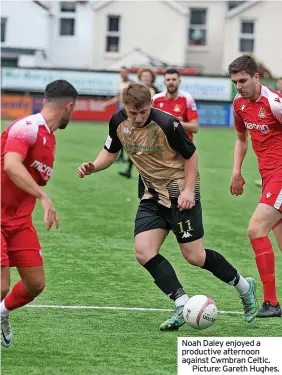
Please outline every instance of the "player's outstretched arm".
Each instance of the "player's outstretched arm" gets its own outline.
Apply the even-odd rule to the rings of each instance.
[[[239,195],[243,194],[243,186],[245,183],[245,181],[242,175],[241,168],[242,170],[242,165],[246,155],[248,148],[248,135],[247,131],[243,131],[245,132],[237,132],[237,137],[235,145],[234,154],[234,159],[232,176],[230,184],[230,191],[232,195]]]
[[[120,96],[118,95],[110,99],[105,102],[104,103],[104,108],[105,108],[111,105],[116,104],[119,102],[120,98]]]
[[[15,185],[24,191],[40,200],[44,210],[44,218],[45,224],[48,230],[51,228],[54,223],[55,223],[57,230],[59,226],[59,219],[53,204],[51,200],[44,190],[37,184],[23,164],[24,159],[23,156],[16,152],[7,152],[4,156],[4,170]]]
[[[98,156],[95,161],[91,162],[82,163],[78,169],[77,173],[79,178],[84,178],[84,177],[93,173],[96,173],[102,170],[106,169],[112,165],[117,157],[117,156],[119,152],[115,153],[111,153],[104,149],[103,149]]]

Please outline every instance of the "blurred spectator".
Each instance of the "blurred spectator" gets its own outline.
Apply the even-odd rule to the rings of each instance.
[[[119,90],[117,95],[104,103],[105,108],[106,107],[110,105],[119,103],[119,109],[123,108],[122,95],[123,90],[128,87],[128,85],[133,82],[129,79],[129,71],[126,67],[122,66],[120,70],[120,74],[121,80],[119,86]],[[119,156],[116,161],[120,161],[124,162],[125,161],[124,156],[124,152],[123,147],[120,152]]]
[[[276,83],[277,87],[277,91],[282,94],[282,77],[278,78],[278,79]]]

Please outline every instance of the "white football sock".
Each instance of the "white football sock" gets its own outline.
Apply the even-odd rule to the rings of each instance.
[[[0,306],[1,312],[1,317],[6,317],[8,316],[10,312],[6,307],[3,299],[1,302],[1,308]]]
[[[249,291],[250,287],[250,285],[246,279],[240,275],[239,276],[239,282],[234,286],[237,291],[238,291],[240,295],[244,295],[245,294]]]
[[[185,293],[184,295],[183,295],[175,300],[175,303],[176,307],[183,306],[185,305],[189,298]]]

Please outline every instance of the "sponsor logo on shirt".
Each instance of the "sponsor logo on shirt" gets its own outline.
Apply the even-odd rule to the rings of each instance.
[[[244,122],[246,128],[250,130],[254,129],[259,131],[263,134],[267,134],[270,130],[268,126],[269,125],[259,125],[254,123],[248,122]]]
[[[48,181],[51,177],[53,172],[53,168],[50,167],[43,163],[39,161],[35,160],[31,165],[32,168],[34,168],[44,175],[46,175],[43,177],[45,181]]]

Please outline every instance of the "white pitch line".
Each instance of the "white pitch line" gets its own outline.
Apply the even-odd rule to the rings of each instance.
[[[26,305],[26,307],[33,308],[43,308],[64,309],[70,309],[91,310],[105,310],[126,311],[144,311],[165,312],[171,312],[175,310],[170,309],[153,308],[131,307],[106,306],[82,306],[78,305],[78,306],[74,305],[70,306],[66,305],[43,305],[29,304],[31,305]],[[242,312],[230,311],[219,311],[220,314],[233,315],[240,315],[244,314]]]

